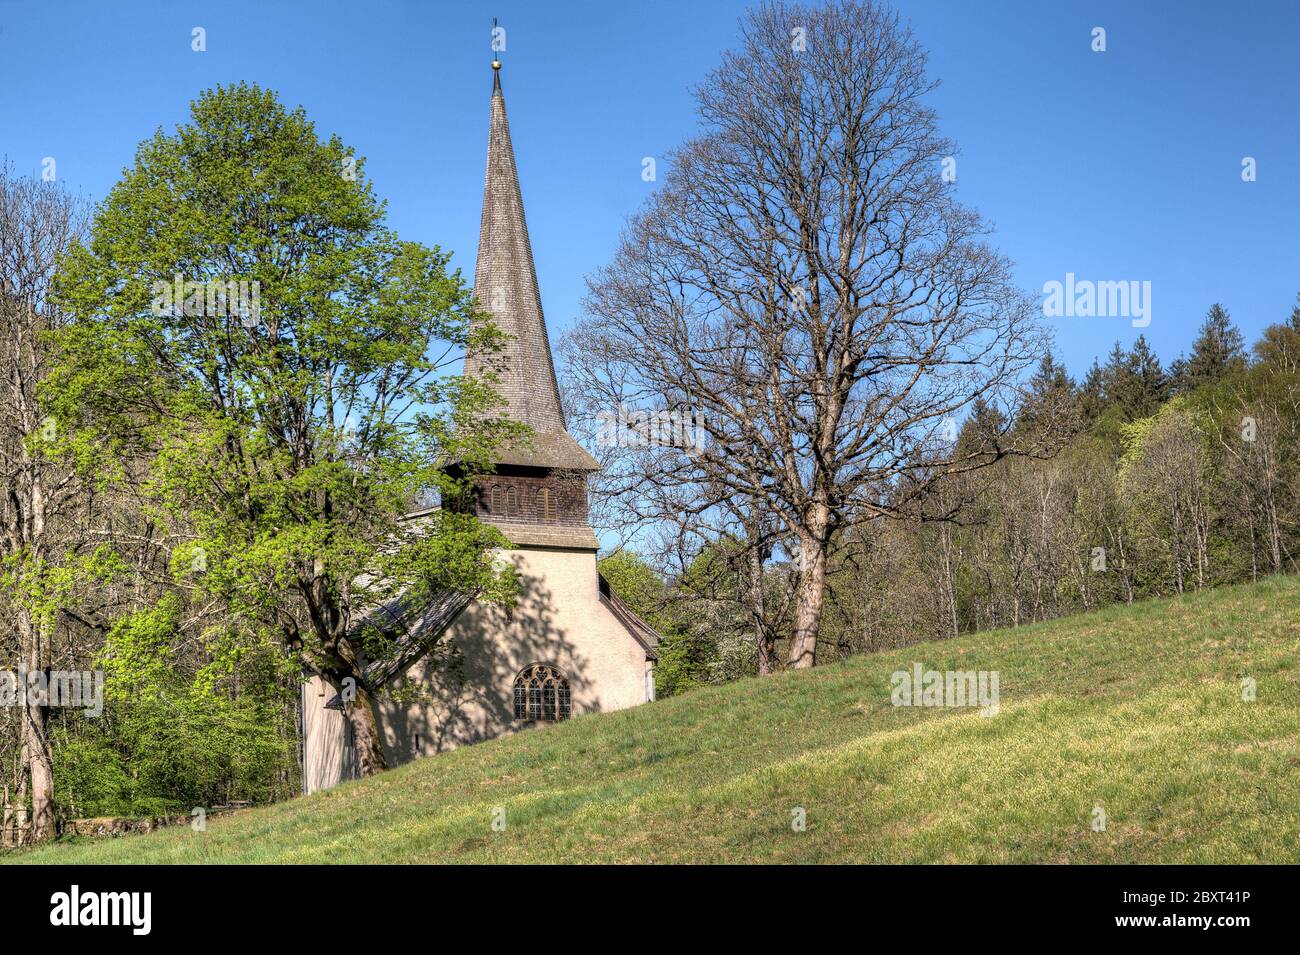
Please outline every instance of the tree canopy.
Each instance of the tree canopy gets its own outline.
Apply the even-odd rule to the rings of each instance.
[[[468,474],[513,427],[491,415],[495,402],[488,385],[451,376],[451,366],[468,344],[491,349],[500,340],[488,321],[475,321],[471,294],[442,251],[399,238],[385,223],[385,210],[359,158],[336,136],[321,139],[302,110],[285,108],[271,91],[240,83],[205,92],[194,102],[190,123],[147,140],[95,216],[90,241],[69,255],[58,286],[60,302],[76,319],[58,336],[59,364],[46,383],[50,403],[65,425],[65,451],[99,479],[132,481],[151,517],[164,527],[176,585],[211,600],[228,624],[275,633],[310,666],[346,690],[364,772],[384,766],[369,693],[362,681],[358,627],[366,610],[388,595],[457,588],[508,601],[514,583],[510,572],[493,566],[489,550],[505,543],[498,533],[467,515],[434,511],[417,526],[403,517],[431,493],[454,494],[463,487],[443,469],[454,458]]]

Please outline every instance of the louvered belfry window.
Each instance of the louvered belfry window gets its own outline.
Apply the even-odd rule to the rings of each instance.
[[[569,718],[571,710],[570,684],[559,669],[545,664],[535,664],[520,672],[514,683],[514,716],[516,720],[535,721],[560,721]]]

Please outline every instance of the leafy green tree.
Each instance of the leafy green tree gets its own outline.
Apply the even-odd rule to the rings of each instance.
[[[511,570],[493,565],[491,549],[506,542],[493,530],[451,510],[434,512],[418,526],[402,517],[423,494],[461,495],[467,487],[444,470],[453,459],[465,475],[485,466],[495,442],[519,434],[491,413],[496,403],[487,383],[459,380],[449,369],[465,346],[495,347],[500,334],[474,318],[471,295],[440,250],[401,240],[385,225],[385,210],[357,158],[336,135],[322,140],[301,109],[287,110],[272,92],[244,84],[206,91],[193,103],[190,123],[147,140],[95,216],[90,243],[69,255],[58,287],[59,299],[77,319],[59,335],[60,357],[47,391],[66,427],[65,452],[103,480],[131,480],[149,512],[178,542],[171,564],[177,579],[225,607],[227,628],[254,640],[271,636],[342,691],[363,775],[386,766],[371,695],[362,678],[361,623],[369,607],[402,591],[417,601],[424,593],[452,586],[508,603],[516,586]]]
[[[1263,332],[1260,340],[1254,344],[1254,351],[1259,361],[1270,365],[1283,372],[1293,372],[1300,371],[1300,295],[1297,295],[1297,303],[1293,308],[1286,322],[1270,325]]]
[[[736,542],[725,538],[704,546],[681,575],[669,583],[644,558],[624,549],[600,560],[600,571],[616,594],[661,635],[655,672],[656,695],[661,698],[679,694],[697,686],[720,682],[755,673],[755,648],[745,620],[748,609],[748,586],[741,568],[745,552]]]
[[[297,676],[290,661],[271,640],[227,631],[207,634],[206,663],[197,669],[176,666],[187,638],[183,618],[187,609],[177,594],[169,593],[151,607],[118,618],[108,634],[96,665],[105,672],[103,716],[68,728],[59,741],[56,774],[69,809],[79,815],[157,815],[188,812],[195,807],[212,807],[237,799],[262,802],[290,795],[294,786],[283,770],[293,762],[294,740],[280,731],[294,702]]]
[[[1211,492],[1214,466],[1219,459],[1211,445],[1204,417],[1188,397],[1178,397],[1166,403],[1153,415],[1124,426],[1125,450],[1119,462],[1118,477],[1128,516],[1140,550],[1155,559],[1147,561],[1155,572],[1143,581],[1158,594],[1166,582],[1180,594],[1192,586],[1199,590],[1211,582],[1214,572],[1210,542],[1217,518]]]
[[[702,646],[678,620],[684,601],[684,595],[668,585],[648,562],[629,550],[620,550],[599,561],[599,570],[615,593],[639,616],[657,630],[662,639],[657,649],[659,659],[655,667],[656,697],[663,698],[677,694],[705,681],[707,666],[713,655],[711,647]]]
[[[620,550],[599,560],[598,570],[614,591],[635,613],[657,630],[674,625],[669,610],[670,593],[666,583],[648,562],[632,551]]]

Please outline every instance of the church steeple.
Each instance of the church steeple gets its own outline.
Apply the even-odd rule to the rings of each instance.
[[[515,545],[595,552],[598,545],[588,519],[586,474],[600,469],[598,463],[568,434],[543,313],[501,85],[499,61],[494,61],[488,151],[479,245],[475,273],[475,293],[480,310],[488,312],[496,326],[510,337],[501,351],[485,355],[471,351],[465,358],[464,373],[471,376],[496,375],[495,387],[504,402],[503,416],[530,427],[530,438],[496,449],[494,473],[475,476],[473,494],[452,506],[470,508],[479,518],[500,528]]]
[[[497,376],[496,389],[505,402],[503,415],[530,427],[534,433],[531,448],[507,449],[500,463],[573,470],[597,470],[598,465],[567,432],[540,296],[500,78],[500,62],[494,60],[487,162],[474,290],[480,308],[490,313],[496,326],[512,337],[501,352],[487,356],[471,352],[465,359],[465,374],[478,376],[492,370]]]

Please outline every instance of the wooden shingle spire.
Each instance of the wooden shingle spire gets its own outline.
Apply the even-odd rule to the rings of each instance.
[[[532,446],[506,450],[500,463],[560,469],[597,470],[599,465],[568,435],[544,317],[500,79],[500,61],[494,61],[488,150],[480,233],[475,273],[475,293],[480,309],[490,313],[497,327],[512,337],[501,352],[488,356],[471,353],[465,357],[465,374],[478,376],[489,370],[497,375],[496,389],[506,404],[501,414],[534,429]]]

